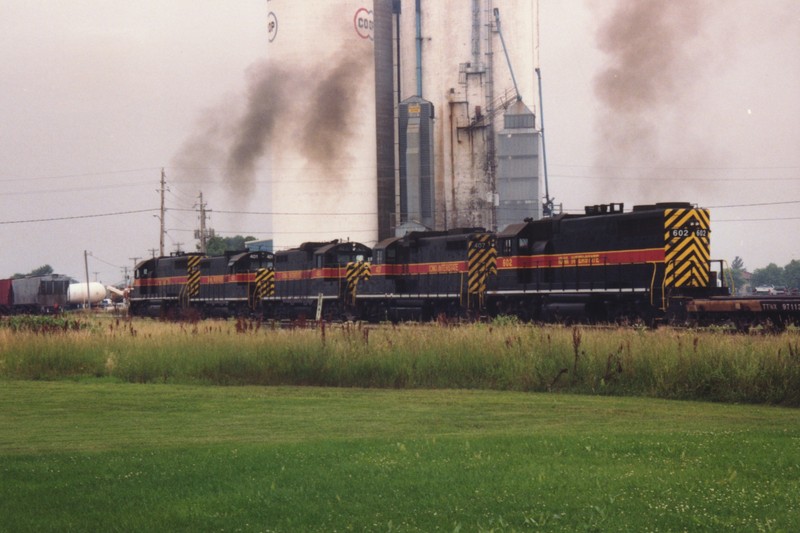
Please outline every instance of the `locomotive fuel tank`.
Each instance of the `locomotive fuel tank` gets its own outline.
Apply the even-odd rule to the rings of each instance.
[[[67,295],[68,303],[77,305],[84,304],[87,299],[87,291],[90,304],[97,304],[107,297],[106,287],[102,283],[96,282],[77,282],[69,284]]]

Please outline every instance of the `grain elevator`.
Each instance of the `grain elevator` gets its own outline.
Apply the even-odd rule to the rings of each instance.
[[[539,132],[536,121],[537,87],[535,82],[537,17],[535,0],[462,0],[454,3],[435,0],[267,0],[267,61],[275,81],[276,96],[286,108],[275,140],[270,146],[265,169],[272,183],[273,230],[276,248],[335,238],[348,238],[370,244],[380,239],[413,230],[481,226],[494,230],[527,217],[541,218],[539,183]]]

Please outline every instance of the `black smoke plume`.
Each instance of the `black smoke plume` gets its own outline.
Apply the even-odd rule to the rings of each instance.
[[[344,149],[360,118],[356,105],[365,70],[369,67],[371,56],[363,54],[357,57],[343,50],[333,56],[343,59],[332,65],[328,59],[316,65],[289,65],[274,61],[262,61],[251,66],[246,72],[247,92],[243,98],[227,101],[205,112],[198,121],[194,133],[184,143],[174,158],[173,163],[183,180],[220,181],[229,185],[234,194],[243,197],[252,192],[259,167],[268,150],[286,148],[286,143],[297,143],[290,146],[298,150],[310,165],[324,169],[329,180],[334,182],[345,175],[345,164],[351,164],[355,154],[348,154]],[[281,168],[272,168],[270,179],[281,180]]]
[[[596,36],[597,47],[606,54],[607,62],[594,79],[594,92],[601,107],[598,129],[599,146],[596,164],[606,172],[610,169],[657,166],[665,163],[673,167],[675,162],[667,162],[675,139],[682,134],[674,129],[674,119],[685,107],[686,100],[703,77],[707,59],[704,55],[702,33],[709,15],[709,3],[698,0],[651,1],[647,0],[618,0],[610,15],[601,24]]]

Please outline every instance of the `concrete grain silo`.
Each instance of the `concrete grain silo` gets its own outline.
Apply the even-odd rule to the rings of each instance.
[[[538,170],[538,133],[534,125],[538,96],[535,78],[536,0],[461,0],[453,3],[434,0],[267,0],[269,110],[276,110],[265,171],[271,180],[274,239],[276,250],[305,242],[347,237],[367,244],[410,229],[482,226],[493,229],[511,220],[541,216]],[[524,190],[525,201],[507,196]],[[509,53],[506,59],[499,32],[500,28]],[[506,132],[507,123],[518,127]]]
[[[276,109],[272,137],[269,144],[265,171],[271,180],[274,241],[276,249],[291,247],[303,242],[342,238],[368,243],[378,239],[378,175],[382,174],[384,195],[391,204],[394,196],[394,152],[392,104],[391,0],[360,1],[346,0],[267,0],[267,61],[270,109]],[[380,15],[383,38],[376,41],[375,13]],[[389,71],[389,77],[376,78],[376,61]],[[385,213],[383,224],[387,226],[390,213]],[[378,132],[378,123],[384,124],[382,134]]]

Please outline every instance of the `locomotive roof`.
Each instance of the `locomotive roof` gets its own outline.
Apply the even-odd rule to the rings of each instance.
[[[449,230],[437,231],[412,231],[401,237],[393,237],[387,238],[379,242],[375,246],[376,249],[384,249],[400,241],[411,243],[424,239],[441,237],[448,238],[452,238],[456,239],[468,235],[479,233],[484,233],[488,230],[482,227],[466,227],[462,228],[454,228]]]
[[[324,254],[328,252],[337,250],[341,248],[342,249],[350,250],[354,251],[359,250],[369,250],[369,247],[363,244],[353,241],[344,242],[340,242],[337,240],[316,249],[315,255],[320,254]]]
[[[288,250],[289,251],[295,250],[295,251],[299,250],[309,252],[313,252],[319,248],[327,245],[336,244],[340,241],[337,239],[332,241],[318,242],[305,242],[296,248]]]
[[[497,233],[497,238],[510,238],[518,235],[531,225],[542,227],[549,223],[567,220],[583,219],[589,217],[602,217],[628,215],[650,211],[661,211],[667,209],[690,209],[696,207],[688,202],[661,202],[656,204],[638,205],[633,207],[632,211],[624,212],[624,204],[620,203],[614,204],[603,204],[588,206],[585,207],[585,213],[581,214],[561,214],[553,217],[536,220],[527,219],[523,222],[511,224],[505,227],[502,231]]]
[[[232,266],[246,256],[249,257],[255,255],[260,255],[270,259],[274,258],[274,254],[272,252],[258,251],[241,251],[229,257],[228,266]]]

